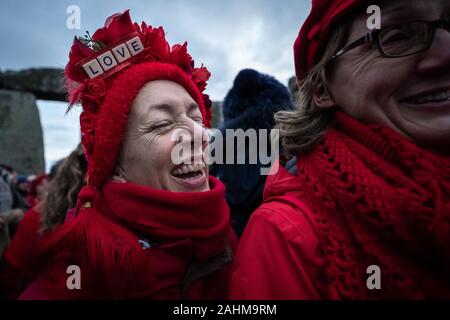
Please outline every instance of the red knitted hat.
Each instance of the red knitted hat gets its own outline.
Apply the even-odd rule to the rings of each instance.
[[[142,22],[141,26],[132,22],[128,10],[123,13],[113,15],[106,20],[105,27],[97,30],[94,34],[75,39],[70,52],[70,57],[65,72],[69,94],[70,106],[81,101],[83,109],[80,119],[83,149],[89,162],[88,175],[88,184],[94,187],[100,187],[112,176],[117,163],[128,116],[132,103],[143,86],[152,80],[168,80],[181,84],[197,103],[203,116],[204,125],[210,128],[211,116],[211,102],[208,96],[202,93],[211,74],[205,67],[195,68],[193,59],[187,52],[187,43],[170,47],[166,40],[163,27],[154,28]]]
[[[294,56],[297,80],[300,82],[305,78],[308,72],[320,59],[326,46],[332,25],[338,20],[342,18],[350,12],[369,0],[312,0],[312,8],[310,13],[303,25],[295,42],[294,47]]]

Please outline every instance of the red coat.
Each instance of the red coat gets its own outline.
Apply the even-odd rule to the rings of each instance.
[[[268,177],[264,194],[265,203],[253,213],[240,241],[234,263],[229,290],[230,299],[274,300],[309,299],[321,299],[321,292],[325,286],[324,269],[324,259],[314,223],[311,217],[311,212],[308,207],[296,198],[296,190],[301,189],[297,179],[284,168],[280,166],[279,171],[276,175]],[[296,201],[296,205],[292,205],[288,201],[278,198],[283,195],[292,197],[288,200]]]
[[[20,294],[32,281],[32,276],[29,272],[28,268],[33,258],[35,245],[38,238],[38,232],[40,225],[40,215],[35,206],[26,212],[23,219],[20,223],[15,234],[14,235],[11,242],[5,251],[3,258],[3,269],[1,273],[1,286],[3,287],[8,299],[16,299]]]

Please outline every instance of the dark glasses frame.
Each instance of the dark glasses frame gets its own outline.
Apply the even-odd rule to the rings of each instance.
[[[371,43],[376,42],[379,50],[382,55],[387,58],[396,58],[409,56],[428,50],[434,38],[435,32],[438,28],[442,28],[450,32],[450,16],[445,18],[432,21],[416,20],[409,21],[402,24],[398,24],[390,25],[380,29],[374,30],[362,37],[349,44],[343,48],[337,51],[330,59],[331,61],[341,56],[347,52],[362,45]],[[380,40],[380,34],[382,33],[406,24],[410,24],[412,23],[421,23],[425,25],[430,28],[429,35],[424,47],[416,51],[410,52],[406,54],[401,54],[397,55],[387,54],[384,50]]]

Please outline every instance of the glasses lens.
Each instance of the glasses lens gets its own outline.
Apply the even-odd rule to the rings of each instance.
[[[379,40],[381,48],[386,56],[392,57],[396,57],[408,55],[416,53],[426,49],[428,47],[432,34],[432,27],[430,24],[422,22],[412,22],[401,25],[388,27],[384,29],[382,29],[379,35]]]

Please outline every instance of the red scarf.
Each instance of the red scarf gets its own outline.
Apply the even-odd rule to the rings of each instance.
[[[211,190],[206,192],[176,193],[163,190],[158,190],[130,183],[124,183],[109,181],[104,185],[98,198],[94,200],[94,207],[106,216],[111,218],[120,224],[137,231],[142,235],[149,238],[149,240],[164,244],[187,239],[192,240],[195,258],[199,260],[205,260],[221,252],[225,247],[225,241],[230,230],[229,212],[224,193],[224,186],[215,177],[210,177]]]
[[[297,163],[298,177],[305,187],[301,195],[313,210],[327,261],[328,292],[324,293],[330,299],[351,298],[426,298],[431,297],[450,298],[450,159],[422,149],[399,134],[385,127],[365,125],[338,111],[336,128],[327,132],[323,141],[309,154],[299,155]],[[372,264],[381,268],[381,290],[368,290],[366,285],[367,269]]]
[[[192,256],[180,252],[180,259],[193,260],[189,262],[201,261],[216,257],[223,253],[229,239],[230,230],[229,211],[226,203],[223,183],[210,176],[210,191],[198,193],[176,193],[130,184],[108,181],[99,192],[91,187],[84,187],[80,192],[76,217],[65,223],[42,239],[38,251],[39,259],[38,263],[47,269],[47,273],[55,275],[51,286],[46,289],[56,297],[78,298],[77,293],[82,294],[81,298],[141,298],[150,296],[167,278],[182,277],[179,265],[171,267],[165,256],[149,260],[148,252],[160,255],[161,250],[144,250],[139,240],[149,240],[150,244],[169,247],[184,240],[190,240],[192,244]],[[83,270],[82,285],[85,289],[79,292],[73,291],[74,297],[69,297],[65,285],[66,277],[65,268],[71,264],[76,264]],[[51,266],[58,272],[46,266],[48,260],[52,261]]]

